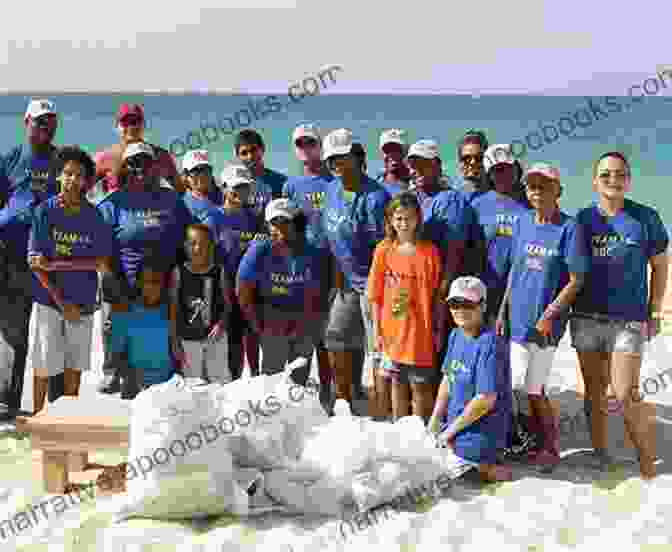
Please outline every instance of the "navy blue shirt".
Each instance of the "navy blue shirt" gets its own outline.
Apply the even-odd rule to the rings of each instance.
[[[642,321],[648,319],[648,305],[649,297],[647,267],[650,258],[666,251],[669,243],[668,234],[658,214],[654,209],[626,199],[624,209],[613,217],[609,217],[601,211],[597,204],[578,211],[577,222],[583,227],[587,248],[592,255],[591,271],[587,276],[585,286],[577,298],[575,309],[580,312],[604,314],[616,318],[631,321]]]

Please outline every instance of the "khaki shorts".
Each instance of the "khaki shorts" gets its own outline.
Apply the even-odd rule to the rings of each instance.
[[[44,378],[61,374],[66,368],[83,372],[90,370],[93,322],[93,315],[83,315],[77,323],[67,322],[60,311],[54,308],[34,303],[29,324],[29,332],[27,361],[33,368],[35,376]]]

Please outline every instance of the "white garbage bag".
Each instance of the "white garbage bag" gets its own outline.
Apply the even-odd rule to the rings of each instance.
[[[137,395],[132,404],[127,482],[127,502],[118,513],[117,519],[140,517],[160,519],[179,519],[218,515],[228,511],[246,515],[249,497],[232,476],[233,470],[229,438],[215,423],[217,411],[212,386],[188,384],[177,374],[168,382],[150,387]]]

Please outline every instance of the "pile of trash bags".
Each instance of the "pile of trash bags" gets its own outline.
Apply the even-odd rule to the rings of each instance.
[[[433,439],[427,435],[421,418],[410,416],[391,424],[351,416],[347,404],[333,417],[328,417],[319,401],[317,384],[309,379],[304,387],[291,380],[292,365],[284,373],[238,380],[225,385],[187,379],[177,375],[166,383],[150,387],[138,395],[132,402],[126,502],[116,516],[117,521],[130,518],[175,519],[206,517],[231,513],[249,517],[275,510],[289,513],[337,516],[353,508],[362,512],[393,499],[408,490],[434,480],[447,471],[445,449],[437,449]]]

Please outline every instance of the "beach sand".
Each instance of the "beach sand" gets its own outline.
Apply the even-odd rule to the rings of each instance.
[[[551,376],[550,391],[565,419],[561,440],[563,462],[551,475],[543,475],[524,465],[514,465],[514,482],[484,486],[467,477],[454,485],[448,496],[432,503],[426,500],[413,511],[394,512],[390,517],[354,530],[334,519],[306,519],[270,514],[260,518],[241,520],[228,515],[209,522],[166,522],[134,520],[111,526],[111,515],[124,496],[101,496],[71,507],[60,516],[55,514],[32,530],[28,529],[15,543],[34,545],[19,550],[48,550],[37,543],[46,543],[66,551],[126,552],[132,550],[163,551],[230,550],[354,550],[365,544],[369,549],[414,551],[429,550],[441,545],[443,550],[481,550],[490,543],[499,550],[587,550],[613,543],[620,550],[672,550],[672,497],[672,384],[645,398],[655,413],[660,475],[648,484],[640,479],[633,451],[624,441],[622,416],[610,416],[610,449],[624,460],[606,474],[589,469],[585,452],[590,446],[583,411],[583,399],[577,392],[577,360],[566,334],[557,353]],[[44,495],[31,471],[31,453],[28,439],[19,440],[9,431],[0,440],[0,520],[4,520]],[[648,345],[642,371],[642,381],[667,370],[672,346],[672,337],[661,336]],[[123,450],[93,453],[91,461],[112,465],[125,459]],[[92,393],[98,372],[86,374],[82,393]],[[15,541],[2,542],[0,550],[14,550]],[[92,480],[99,472],[86,472],[83,476]]]

